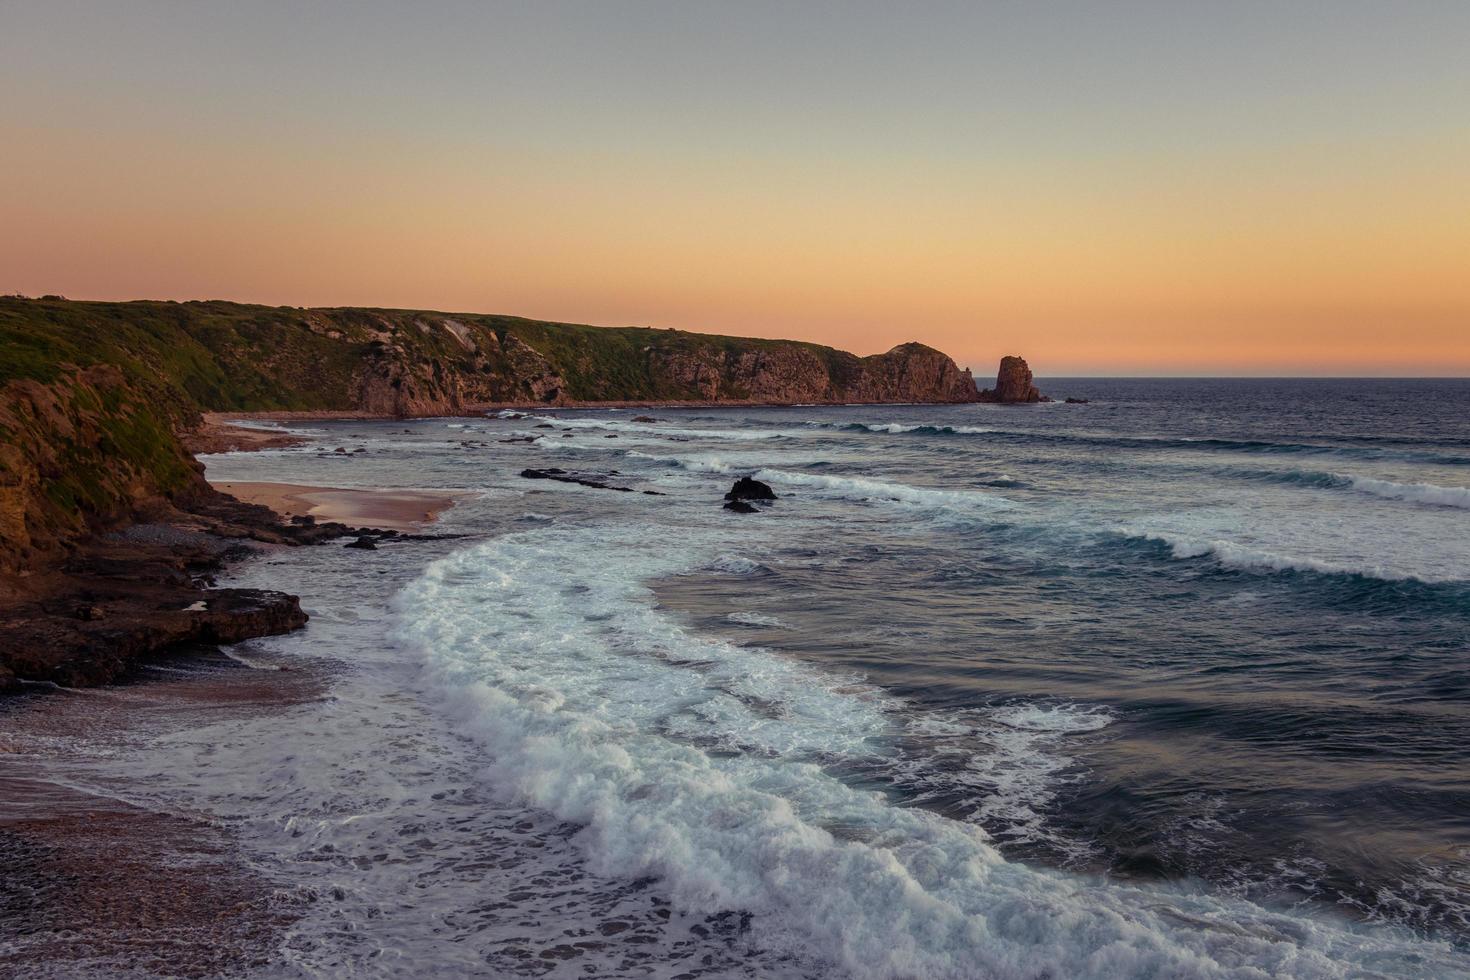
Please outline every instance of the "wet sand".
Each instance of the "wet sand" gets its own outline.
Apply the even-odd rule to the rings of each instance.
[[[458,501],[455,496],[437,492],[402,490],[361,490],[266,482],[220,481],[212,485],[244,502],[265,505],[285,517],[310,516],[320,521],[335,521],[354,526],[410,531],[434,520]]]
[[[243,973],[264,965],[278,949],[300,901],[248,865],[228,827],[192,814],[163,812],[126,798],[138,795],[138,785],[116,785],[107,767],[91,763],[140,742],[244,712],[271,712],[322,696],[323,678],[310,671],[267,662],[252,670],[216,652],[198,657],[162,659],[126,684],[94,691],[70,691],[37,686],[30,693],[0,702],[0,919],[0,975],[36,977],[210,976]]]

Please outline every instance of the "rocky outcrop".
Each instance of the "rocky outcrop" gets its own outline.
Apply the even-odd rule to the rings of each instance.
[[[110,682],[140,661],[189,643],[228,644],[254,637],[287,632],[305,624],[307,618],[295,596],[267,590],[225,589],[208,591],[204,597],[171,607],[168,603],[191,599],[194,593],[154,594],[146,601],[130,601],[127,597],[113,596],[110,603],[113,609],[93,621],[45,615],[20,614],[0,628],[0,644],[6,645],[9,670],[26,679],[51,681],[63,686],[94,686]]]
[[[546,480],[583,486],[596,489],[603,489],[621,492],[633,492],[634,488],[610,482],[612,478],[617,476],[616,470],[607,475],[584,474],[570,473],[560,468],[552,467],[544,469],[527,468],[520,471],[520,477],[533,480]],[[647,489],[643,489],[642,494],[654,496],[665,496],[664,492]]]
[[[857,375],[850,383],[839,388],[835,400],[863,402],[974,402],[979,397],[971,372],[967,369],[960,369],[951,358],[937,350],[918,343],[906,343],[898,346],[883,354],[861,359]]]
[[[1033,381],[1033,375],[1025,360],[1021,356],[1004,356],[1000,363],[995,388],[981,391],[977,399],[984,402],[1005,403],[1028,403],[1047,402],[1051,399],[1041,394]]]
[[[742,500],[755,500],[772,501],[776,499],[776,495],[770,486],[762,481],[756,480],[750,477],[740,477],[733,485],[731,490],[725,494],[725,499],[729,501]]]
[[[725,495],[724,509],[737,513],[748,514],[758,513],[759,509],[750,502],[758,501],[764,504],[775,501],[777,496],[768,484],[750,477],[740,477]]]
[[[684,397],[705,401],[753,402],[769,404],[883,402],[973,402],[979,397],[970,372],[959,368],[949,356],[919,343],[902,344],[883,354],[864,357],[807,344],[772,342],[770,346],[736,352],[713,345],[667,350],[648,348],[650,363],[666,389],[682,392]]]
[[[63,563],[31,569],[0,593],[0,679],[45,681],[67,686],[89,686],[108,683],[146,659],[193,644],[225,644],[299,628],[307,619],[295,596],[266,590],[212,588],[213,574],[228,560],[251,553],[239,540],[252,537],[306,544],[345,532],[341,525],[281,526],[266,509],[240,504],[222,496],[201,504],[201,514],[169,513],[168,520],[130,526],[126,531],[89,538],[76,544]]]

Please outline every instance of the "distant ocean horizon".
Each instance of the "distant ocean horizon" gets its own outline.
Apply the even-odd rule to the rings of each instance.
[[[244,643],[238,656],[301,664],[330,678],[325,707],[184,734],[154,749],[158,781],[146,790],[163,804],[226,814],[275,880],[335,899],[303,905],[290,942],[292,970],[374,969],[385,954],[423,971],[486,968],[503,975],[877,977],[1470,976],[1470,380],[1040,378],[1053,404],[507,411],[491,417],[289,424],[312,439],[306,447],[206,457],[210,479],[447,490],[471,494],[433,530],[467,537],[364,551],[298,548],[243,567],[238,582],[299,592],[314,620],[304,633]],[[739,475],[768,482],[779,498],[753,515],[725,511],[722,497]],[[634,492],[522,478],[523,468],[554,468]]]

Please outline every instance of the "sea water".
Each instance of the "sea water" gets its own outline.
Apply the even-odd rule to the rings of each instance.
[[[307,447],[207,458],[210,478],[459,490],[469,495],[434,530],[465,537],[384,545],[378,552],[297,548],[243,567],[241,582],[298,591],[314,619],[304,632],[240,645],[236,655],[318,666],[329,680],[325,697],[255,721],[236,719],[159,738],[141,763],[149,802],[207,813],[231,827],[297,918],[270,972],[281,975],[776,976],[925,977],[1470,976],[1470,381],[1052,381],[1045,388],[1088,404],[746,408],[634,411],[551,411],[458,419],[313,424]],[[722,510],[722,495],[741,474],[768,481],[780,499],[753,516]],[[519,477],[525,466],[594,474],[631,493]]]

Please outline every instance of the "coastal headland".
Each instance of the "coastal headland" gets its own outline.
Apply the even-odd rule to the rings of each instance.
[[[0,299],[0,602],[6,633],[0,652],[0,690],[25,680],[72,684],[106,683],[145,657],[186,642],[226,642],[298,627],[305,619],[294,597],[282,594],[245,597],[210,588],[214,575],[249,543],[277,547],[413,530],[453,503],[442,495],[259,483],[210,486],[195,455],[290,446],[299,437],[230,419],[409,418],[535,408],[973,402],[988,398],[949,356],[915,342],[867,358],[812,343],[721,336],[639,327],[605,328],[490,315],[354,308],[306,309],[221,302],[99,302],[4,297]]]

